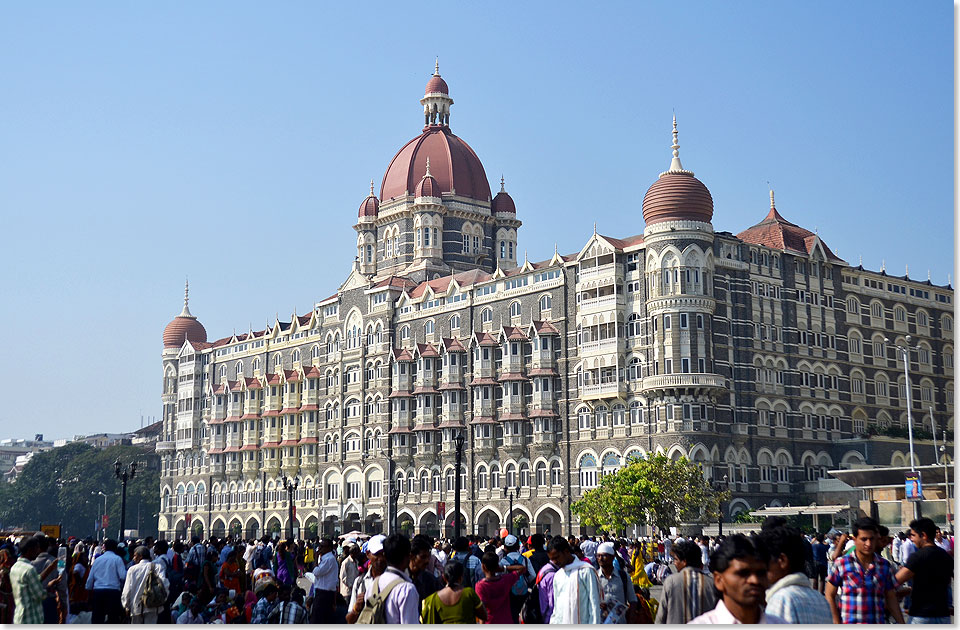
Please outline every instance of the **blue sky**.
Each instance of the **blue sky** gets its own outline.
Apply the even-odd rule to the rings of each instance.
[[[378,187],[390,157],[423,126],[419,100],[437,55],[454,99],[450,127],[478,152],[493,188],[503,173],[521,218],[520,246],[535,261],[580,248],[594,228],[613,237],[642,233],[641,200],[646,189],[669,164],[671,115],[677,113],[683,164],[710,188],[715,202],[714,229],[740,232],[766,215],[770,181],[781,215],[818,233],[845,261],[887,271],[945,283],[954,266],[954,152],[953,5],[946,2],[612,2],[593,5],[559,2],[410,4],[229,1],[194,3],[5,3],[0,6],[0,194],[5,256],[0,324],[7,333],[0,377],[9,386],[0,415],[0,437],[58,436],[135,428],[143,416],[159,416],[161,332],[180,310],[184,277],[191,278],[191,309],[214,339],[311,309],[346,277],[354,256],[356,211],[374,177]]]

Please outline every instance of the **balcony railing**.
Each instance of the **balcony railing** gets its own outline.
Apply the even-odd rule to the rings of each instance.
[[[644,378],[641,383],[641,391],[674,388],[717,388],[726,389],[727,385],[725,377],[714,374],[690,373],[680,373],[649,376]]]

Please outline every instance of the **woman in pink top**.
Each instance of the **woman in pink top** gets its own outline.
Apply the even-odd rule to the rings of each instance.
[[[510,605],[510,592],[513,585],[518,579],[518,571],[526,569],[523,565],[512,565],[505,567],[499,567],[499,559],[495,552],[486,552],[481,559],[481,566],[485,577],[475,585],[475,590],[487,612],[486,624],[513,624]],[[502,574],[498,573],[503,569],[507,572]]]

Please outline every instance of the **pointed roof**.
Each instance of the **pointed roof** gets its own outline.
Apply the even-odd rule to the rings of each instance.
[[[737,238],[747,243],[755,244],[787,252],[794,252],[810,255],[818,242],[822,246],[825,256],[830,260],[843,262],[815,233],[790,222],[780,215],[774,204],[773,194],[771,191],[771,206],[767,215],[761,222],[737,234]]]

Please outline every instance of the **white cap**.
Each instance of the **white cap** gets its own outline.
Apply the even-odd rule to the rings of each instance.
[[[604,542],[598,546],[596,553],[599,554],[615,555],[615,551],[613,543],[609,542]]]
[[[518,539],[515,535],[509,534],[511,535],[506,536],[504,540],[504,546],[511,547],[518,544]]]
[[[383,544],[386,538],[387,537],[381,534],[372,537],[367,544],[367,551],[373,554],[377,554],[383,550]]]

